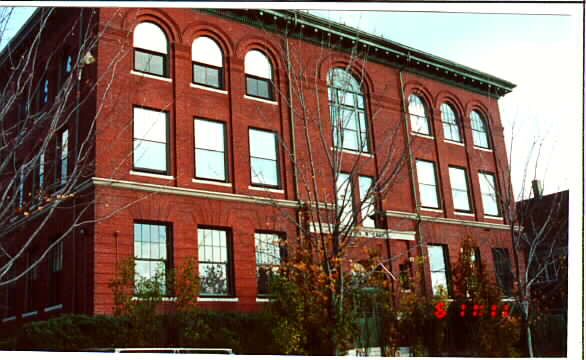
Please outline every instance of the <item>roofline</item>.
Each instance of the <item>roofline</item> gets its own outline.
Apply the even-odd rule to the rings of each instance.
[[[498,94],[482,92],[480,94],[492,96],[497,98],[510,92],[517,86],[513,83],[484,72],[462,65],[444,58],[428,53],[370,33],[311,14],[298,10],[281,10],[259,9],[252,10],[208,9],[196,9],[222,16],[236,16],[235,11],[250,11],[251,16],[253,11],[257,11],[260,16],[269,15],[275,20],[281,19],[289,23],[293,23],[302,27],[308,27],[344,38],[361,44],[366,47],[372,47],[380,54],[380,49],[388,58],[387,62],[407,61],[409,70],[426,75],[434,71],[438,74],[429,74],[435,78],[445,78],[450,82],[466,88],[474,87],[475,81],[489,87],[498,89]],[[476,87],[478,92],[478,83]]]
[[[27,38],[30,33],[39,22],[41,18],[42,7],[37,7],[35,11],[31,14],[27,20],[20,28],[17,32],[9,41],[4,47],[0,53],[0,66],[2,66],[8,57],[11,52],[17,49],[20,45],[22,41]]]

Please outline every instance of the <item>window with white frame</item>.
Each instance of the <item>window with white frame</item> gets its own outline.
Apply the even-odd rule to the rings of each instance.
[[[431,274],[432,290],[434,296],[441,295],[448,295],[450,290],[449,283],[448,250],[446,245],[428,245],[428,254]]]
[[[141,72],[164,77],[168,77],[168,70],[169,66],[168,61],[168,40],[166,35],[160,27],[150,22],[142,22],[135,27],[133,36],[134,58],[134,70]]]
[[[201,36],[193,41],[192,48],[193,78],[193,82],[196,84],[210,87],[218,89],[224,89],[223,72],[223,56],[222,51],[216,42],[209,37],[205,36]]]
[[[233,294],[233,288],[232,279],[230,237],[228,231],[223,229],[203,228],[198,228],[198,254],[200,286],[200,294],[203,296],[229,296]]]
[[[343,68],[335,68],[330,70],[327,77],[328,89],[328,96],[333,132],[334,146],[338,148],[367,153],[370,152],[368,136],[368,127],[366,114],[364,97],[362,91],[361,85],[355,77]]]
[[[417,160],[416,163],[418,184],[421,206],[429,208],[440,208],[437,184],[436,179],[437,181],[435,166],[434,162],[423,160]]]
[[[265,54],[258,50],[250,50],[245,57],[246,92],[247,95],[266,99],[274,99],[272,85],[273,75],[271,63]]]
[[[285,258],[285,248],[282,243],[282,237],[278,234],[272,233],[256,232],[255,235],[256,271],[257,277],[257,293],[260,295],[265,295],[270,293],[270,281],[276,273]]]
[[[168,170],[168,117],[166,112],[138,107],[133,107],[133,168],[136,170],[167,174]]]
[[[342,225],[346,225],[354,223],[354,208],[353,199],[352,182],[349,174],[345,173],[338,173],[336,181],[336,194],[337,214],[337,218],[341,226]]]
[[[68,174],[68,162],[69,134],[68,129],[61,132],[60,141],[59,151],[60,157],[59,155],[60,165],[60,184],[64,184],[67,182]]]
[[[415,133],[426,135],[431,135],[431,130],[428,118],[427,113],[426,107],[421,97],[413,94],[409,96],[409,102],[408,109],[410,118],[411,126],[411,130]]]
[[[160,294],[167,294],[167,288],[166,284],[171,266],[169,259],[171,259],[170,252],[172,248],[170,236],[170,225],[141,222],[134,223],[134,224],[134,247],[135,269],[135,291],[140,292],[142,287],[155,285],[159,286]]]
[[[279,174],[277,143],[277,137],[274,132],[250,128],[249,131],[250,157],[251,179],[251,184],[270,187],[279,187],[280,183]]]
[[[372,218],[375,214],[375,200],[373,188],[373,178],[365,176],[358,176],[359,188],[361,211],[362,225],[366,227],[375,227],[375,220]]]
[[[482,202],[485,215],[494,216],[499,216],[500,214],[498,203],[498,197],[495,177],[493,174],[485,172],[479,172],[479,179]]]
[[[440,108],[441,112],[441,117],[443,126],[444,138],[452,141],[462,143],[461,131],[458,119],[452,107],[448,103],[443,103]]]
[[[449,173],[451,188],[451,192],[453,201],[454,209],[457,211],[471,212],[470,200],[469,199],[468,181],[465,169],[457,167],[449,167]]]
[[[472,111],[470,114],[472,132],[473,138],[473,142],[475,146],[488,149],[490,148],[489,133],[488,127],[485,119],[476,111]]]
[[[194,123],[195,143],[195,174],[196,178],[208,179],[222,181],[227,181],[227,171],[225,151],[225,126],[222,122],[200,119],[195,119]]]

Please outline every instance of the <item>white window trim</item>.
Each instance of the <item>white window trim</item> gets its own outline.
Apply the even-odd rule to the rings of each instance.
[[[427,135],[419,133],[412,131],[411,130],[411,135],[414,136],[420,137],[428,139],[435,139],[435,137],[431,135]]]
[[[175,302],[177,299],[177,297],[161,297],[161,301],[166,302]],[[144,300],[139,297],[135,296],[134,295],[131,299],[131,300],[136,301],[142,301]],[[145,299],[144,301],[146,301]]]
[[[239,302],[239,298],[237,297],[225,297],[227,298],[221,297],[198,297],[197,300],[199,302]]]
[[[130,73],[134,75],[144,77],[153,79],[160,80],[171,83],[172,81],[172,79],[171,78],[163,77],[155,75],[144,73],[133,70],[131,70]]]
[[[130,175],[141,176],[157,178],[162,179],[170,180],[174,180],[175,178],[174,176],[168,175],[153,174],[151,173],[137,171],[131,170],[129,173]]]
[[[454,214],[459,216],[463,216],[474,217],[475,215],[475,213],[470,213],[464,212],[454,211]]]
[[[232,187],[232,183],[228,183],[219,181],[207,180],[192,178],[192,182],[194,183],[207,184],[221,186],[228,187]]]
[[[44,310],[44,312],[49,312],[59,310],[63,308],[63,304],[57,304],[59,305],[55,305],[47,307]]]
[[[38,311],[30,311],[32,312],[23,313],[21,316],[22,318],[26,318],[34,316],[38,314]]]
[[[472,147],[476,150],[479,150],[487,152],[492,152],[494,151],[490,148],[484,148],[476,146],[474,146]]]
[[[446,143],[451,144],[458,145],[463,147],[466,145],[462,142],[457,142],[452,140],[446,139],[442,140]]]
[[[439,208],[435,208],[423,207],[422,205],[421,210],[426,211],[441,213],[445,212],[444,211],[444,210],[440,208],[438,209]]]
[[[247,99],[261,102],[266,103],[273,105],[278,105],[278,102],[273,100],[268,100],[252,96],[244,95],[242,96],[246,99]]]
[[[366,152],[360,152],[352,150],[341,148],[332,147],[330,148],[333,152],[334,151],[351,154],[353,155],[362,156],[370,158],[374,158],[374,156],[372,153]]]
[[[484,215],[485,220],[486,219],[499,220],[503,220],[505,219],[501,216]]]
[[[196,84],[192,83],[190,83],[190,87],[204,90],[218,93],[226,95],[228,94],[228,92],[227,90],[212,88],[214,87],[209,87]]]
[[[12,316],[8,317],[7,317],[3,319],[2,318],[2,323],[3,323],[16,320],[16,316]]]
[[[260,187],[249,185],[248,188],[250,190],[261,191],[272,192],[282,194],[284,194],[284,189],[276,189],[270,188]]]
[[[274,301],[274,299],[272,298],[262,298],[256,297],[256,302],[259,303],[268,303]]]

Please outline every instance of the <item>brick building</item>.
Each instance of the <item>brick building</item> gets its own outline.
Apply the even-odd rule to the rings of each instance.
[[[259,266],[282,256],[274,239],[295,239],[298,229],[293,221],[303,203],[316,200],[327,206],[339,200],[342,192],[358,203],[397,154],[407,159],[396,175],[391,188],[362,210],[349,210],[356,236],[367,240],[371,247],[398,258],[388,266],[391,274],[413,274],[413,257],[427,255],[425,282],[430,295],[441,285],[450,288],[450,264],[457,262],[462,239],[471,238],[477,242],[479,258],[495,280],[510,267],[511,236],[497,198],[509,184],[506,152],[497,100],[515,86],[507,81],[406,46],[301,12],[259,10],[125,9],[84,9],[88,31],[98,38],[90,50],[95,61],[78,68],[81,93],[87,96],[77,121],[69,121],[61,130],[57,150],[42,160],[56,165],[43,172],[58,179],[73,171],[78,140],[92,133],[91,171],[83,175],[84,189],[76,195],[94,203],[81,220],[101,219],[75,228],[28,276],[4,288],[2,322],[33,320],[64,312],[112,313],[113,297],[108,285],[120,260],[135,256],[138,273],[148,278],[158,269],[165,272],[191,257],[197,259],[202,280],[201,307],[254,312],[267,300]],[[70,30],[79,28],[74,9],[58,9],[49,20],[46,47],[70,36],[52,57],[39,56],[51,75],[41,88],[41,103],[55,101],[60,77],[78,52],[79,35]],[[334,179],[326,170],[315,181],[322,194],[315,200],[306,194],[302,179],[315,169],[326,169],[330,154],[340,157],[343,186],[329,192]],[[43,250],[69,225],[64,216],[48,222],[35,246]],[[36,14],[12,41],[14,50],[25,46],[34,32]],[[319,124],[304,125],[302,111],[314,113]],[[330,144],[305,151],[311,140]],[[0,66],[7,77],[6,52]],[[11,235],[11,244],[18,248],[19,236]],[[61,211],[75,217],[75,208]],[[32,180],[26,178],[23,186],[30,189]],[[359,162],[359,171],[349,169]],[[394,134],[391,148],[388,134]]]

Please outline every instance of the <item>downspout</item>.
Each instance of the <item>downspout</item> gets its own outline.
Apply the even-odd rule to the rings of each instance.
[[[289,33],[285,32],[285,46],[287,62],[287,79],[288,87],[289,109],[289,116],[291,139],[291,155],[293,163],[293,179],[295,194],[295,198],[298,202],[301,207],[302,204],[300,197],[299,199],[298,174],[296,154],[296,148],[295,125],[293,103],[291,76],[291,69],[290,54],[288,34]]]
[[[407,109],[404,89],[403,72],[403,67],[399,71],[400,85],[402,108],[402,112],[407,143],[407,147],[409,166],[408,166],[411,183],[411,190],[415,201],[416,219],[416,238],[417,244],[420,249],[421,255],[426,256],[426,251],[421,233],[421,207],[415,183],[414,164],[413,154],[411,146],[412,140],[411,142],[410,128],[407,113]],[[422,265],[422,288],[424,296],[427,296],[427,291],[426,290],[427,286],[425,266],[425,261]]]

